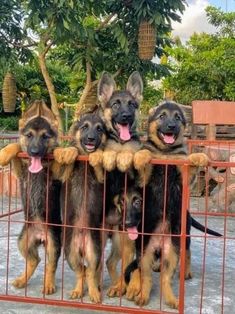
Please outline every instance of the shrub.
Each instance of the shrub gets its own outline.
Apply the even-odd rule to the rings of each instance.
[[[18,126],[19,116],[10,116],[6,117],[0,117],[0,132],[9,131],[16,131],[18,130]]]

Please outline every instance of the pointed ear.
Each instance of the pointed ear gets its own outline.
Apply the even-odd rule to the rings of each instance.
[[[103,72],[98,84],[98,98],[103,108],[107,104],[116,88],[116,84],[114,80],[111,75],[107,72]]]
[[[56,131],[58,128],[58,122],[55,116],[52,112],[47,106],[43,100],[37,100],[33,102],[33,103],[24,113],[19,121],[19,130],[20,130],[24,127],[27,122],[37,117],[41,117],[45,119],[50,123],[51,127],[55,129]]]
[[[130,76],[127,83],[126,90],[128,90],[132,95],[138,102],[141,102],[143,98],[142,93],[143,95],[143,82],[141,77],[139,73],[140,72],[134,71]]]
[[[154,108],[150,108],[149,111],[149,117],[153,116],[155,114],[157,107],[152,107]]]

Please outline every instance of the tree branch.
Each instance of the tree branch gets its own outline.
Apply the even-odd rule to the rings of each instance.
[[[101,22],[101,24],[94,30],[97,31],[98,31],[105,27],[109,22],[116,14],[117,13],[113,13],[111,14],[108,16],[107,16],[105,20]]]
[[[16,48],[28,48],[33,47],[37,45],[37,43],[33,41],[33,43],[31,44],[21,44],[13,42],[10,41],[4,33],[0,31],[0,34],[5,41],[9,44],[10,44]]]

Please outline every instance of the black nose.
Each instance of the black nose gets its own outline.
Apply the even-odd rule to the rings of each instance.
[[[36,156],[39,155],[40,151],[39,147],[35,146],[36,147],[31,147],[30,149],[30,153],[32,156]]]
[[[167,125],[167,129],[172,131],[173,130],[174,130],[176,126],[175,123],[170,123]]]
[[[90,142],[94,142],[95,140],[96,139],[92,136],[88,136],[88,141]]]
[[[122,118],[125,120],[128,120],[131,116],[131,114],[127,112],[123,112],[122,114]]]

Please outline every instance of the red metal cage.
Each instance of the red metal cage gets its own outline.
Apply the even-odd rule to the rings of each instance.
[[[68,266],[64,256],[63,249],[59,262],[56,274],[56,280],[57,292],[51,295],[46,295],[40,291],[44,283],[45,263],[47,258],[44,250],[40,249],[41,262],[27,286],[21,289],[14,288],[11,284],[12,280],[18,275],[18,270],[25,268],[25,261],[17,250],[17,240],[22,224],[27,223],[24,219],[20,197],[18,183],[13,174],[10,166],[0,169],[0,214],[1,234],[0,239],[1,251],[0,296],[1,300],[74,307],[89,309],[130,313],[186,313],[190,314],[199,313],[233,313],[235,305],[235,291],[234,287],[235,267],[234,259],[235,247],[235,230],[234,226],[235,208],[233,204],[233,180],[235,165],[235,159],[233,159],[233,149],[235,143],[224,141],[189,141],[189,151],[205,151],[216,158],[212,158],[208,167],[198,170],[198,174],[192,188],[189,184],[189,171],[190,165],[187,161],[179,160],[152,160],[153,167],[161,163],[167,167],[172,164],[176,165],[181,169],[183,186],[182,211],[180,241],[181,245],[180,254],[180,261],[177,273],[174,278],[173,289],[179,297],[179,309],[173,310],[164,304],[159,286],[159,273],[153,273],[153,286],[149,304],[141,308],[130,301],[126,300],[125,295],[114,298],[108,298],[106,294],[111,282],[105,264],[110,248],[110,242],[104,240],[106,234],[114,231],[105,227],[105,201],[103,205],[103,221],[101,231],[103,235],[102,248],[102,264],[101,277],[99,285],[102,297],[101,303],[95,304],[90,301],[86,293],[82,298],[75,300],[70,299],[69,294],[75,282],[75,276],[73,272]],[[188,207],[194,217],[207,227],[222,233],[222,238],[208,235],[192,228],[191,232],[192,262],[193,279],[184,281],[185,260],[186,224],[186,214]],[[77,159],[86,165],[84,173],[85,179],[87,174],[88,160],[86,156],[81,156]],[[62,248],[64,243],[64,228],[75,228],[62,223]],[[129,191],[127,176],[123,182],[124,190]],[[106,193],[106,179],[103,188],[103,198]],[[118,269],[120,273],[123,269],[122,263],[119,263]],[[89,186],[85,186],[85,194],[89,192]],[[25,158],[26,154],[21,153],[19,158]],[[48,209],[48,195],[45,207]],[[127,231],[119,229],[119,234]],[[143,200],[145,197],[145,189],[143,189]],[[64,212],[67,210],[65,205]]]

